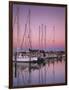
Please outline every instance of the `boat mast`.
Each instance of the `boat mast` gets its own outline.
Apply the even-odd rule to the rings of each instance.
[[[31,33],[30,22],[30,18],[31,12],[29,8],[29,37],[28,35],[29,39],[29,49],[33,48],[32,47],[31,42]]]
[[[42,36],[41,40],[42,44],[42,51],[43,49],[43,23],[42,26]]]
[[[17,7],[17,49],[19,48],[19,7]],[[17,51],[18,51],[19,50],[17,50]]]
[[[46,24],[45,26],[45,51],[46,49]]]
[[[39,51],[40,49],[40,24],[39,26]]]
[[[53,26],[53,44],[55,47],[55,26]],[[53,46],[53,52],[55,52],[55,48]]]

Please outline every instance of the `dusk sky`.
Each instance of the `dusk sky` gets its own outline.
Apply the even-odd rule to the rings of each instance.
[[[22,41],[23,36],[24,34],[25,28],[25,24],[29,25],[28,24],[29,20],[27,17],[29,13],[29,9],[31,11],[30,14],[30,20],[31,36],[31,40],[32,48],[34,49],[38,49],[39,47],[39,24],[40,26],[40,30],[42,30],[41,27],[42,29],[41,25],[43,24],[43,37],[44,39],[45,31],[44,33],[45,27],[46,24],[46,49],[45,47],[44,40],[43,43],[43,49],[49,50],[53,50],[53,48],[56,50],[64,50],[65,48],[65,8],[63,7],[58,7],[44,6],[40,6],[24,5],[18,5],[14,4],[13,7],[13,47],[16,48],[17,46],[17,15],[19,15],[19,34],[18,38],[19,38],[18,44],[18,48],[20,48]],[[27,28],[27,32],[25,36],[26,38],[26,42],[24,42],[23,48],[28,48],[28,42],[27,42],[28,40],[27,35],[29,31],[28,29],[28,25]],[[55,25],[55,45],[53,42],[53,28]],[[19,13],[17,13],[17,8],[19,8]],[[40,50],[42,47],[41,45]],[[42,41],[41,42],[42,44]]]

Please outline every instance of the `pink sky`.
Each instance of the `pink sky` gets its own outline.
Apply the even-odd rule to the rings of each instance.
[[[24,5],[15,5],[17,4],[13,5],[13,47],[16,48],[17,46],[17,8],[19,8],[19,35],[18,48],[20,48],[22,42],[23,34],[24,36],[25,26],[26,22],[28,26],[28,21],[29,21],[27,17],[28,16],[29,8],[31,12],[30,15],[31,13],[30,18],[30,23],[31,25],[30,24],[31,30],[31,40],[32,48],[39,48],[39,24],[41,26],[43,23],[43,39],[44,37],[44,33],[45,35],[44,29],[46,24],[46,49],[48,50],[52,50],[54,48],[57,50],[64,50],[65,44],[65,8],[63,7],[55,7],[47,6],[43,6],[39,7],[41,6]],[[53,42],[53,26],[55,26],[55,45]],[[24,41],[23,48],[25,48],[27,47],[28,49],[28,37],[27,39],[25,35],[26,43],[27,44],[26,46]],[[45,44],[44,44],[45,42],[43,41],[43,47],[45,50]],[[27,26],[27,31],[26,36],[28,33],[28,28]],[[42,46],[40,47],[41,49],[42,47]],[[15,20],[15,25],[14,23]],[[42,41],[41,42],[42,44]]]

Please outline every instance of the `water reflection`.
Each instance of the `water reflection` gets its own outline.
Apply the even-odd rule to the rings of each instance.
[[[13,86],[20,86],[33,85],[48,84],[63,83],[65,82],[65,59],[63,58],[59,59],[50,59],[43,61],[45,62],[40,63],[36,62],[38,63],[32,63],[34,62],[28,63],[22,63],[24,62],[17,63],[17,74],[16,78],[14,74],[16,73],[15,72],[15,61],[13,64],[13,72],[14,70],[13,77]]]

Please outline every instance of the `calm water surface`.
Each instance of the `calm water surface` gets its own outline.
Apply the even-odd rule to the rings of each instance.
[[[15,75],[15,63],[13,63],[13,86],[17,86],[15,87],[20,86],[35,85],[48,84],[63,83],[65,82],[65,59],[63,58],[60,60],[55,60],[57,59],[52,60],[51,58],[51,60],[47,60],[46,62],[41,64],[35,63],[31,63],[30,69],[29,67],[29,63],[17,63],[17,69],[16,78]]]

